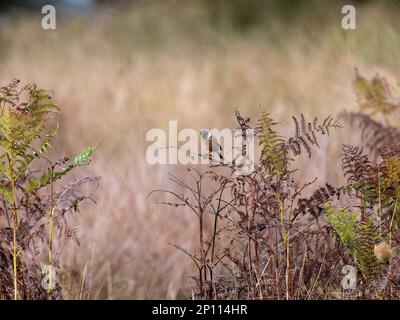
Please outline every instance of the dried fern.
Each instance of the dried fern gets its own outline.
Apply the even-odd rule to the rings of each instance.
[[[376,155],[380,149],[391,145],[400,143],[400,130],[396,127],[385,124],[373,119],[370,115],[364,113],[356,112],[351,112],[349,113],[342,113],[342,117],[347,120],[351,126],[356,125],[360,132],[361,139],[365,143],[365,147],[370,151],[372,155]]]
[[[348,182],[348,191],[355,191],[356,194],[361,196],[366,203],[372,204],[378,201],[379,186],[377,166],[370,162],[367,155],[363,154],[362,149],[351,145],[344,145],[343,147],[342,166],[343,172],[346,177]]]
[[[371,80],[367,80],[366,78],[361,75],[357,68],[356,70],[355,68],[356,78],[354,81],[354,89],[357,96],[357,100],[360,110],[370,112],[372,115],[381,114],[385,116],[391,114],[395,109],[399,107],[398,103],[393,97],[389,85],[386,80],[378,75],[374,76]]]
[[[310,197],[306,198],[299,198],[297,206],[294,211],[294,215],[292,220],[295,220],[299,214],[305,215],[307,212],[313,216],[317,219],[324,213],[324,209],[325,205],[328,201],[332,200],[334,196],[339,197],[341,192],[340,188],[336,188],[326,182],[326,185],[318,188]]]
[[[319,146],[317,136],[320,134],[324,135],[325,134],[329,135],[329,130],[331,129],[342,128],[341,124],[330,116],[324,119],[323,123],[319,123],[317,117],[314,118],[312,122],[306,122],[305,118],[302,113],[299,121],[296,117],[292,116],[295,126],[295,136],[288,139],[288,145],[294,155],[300,155],[303,148],[307,153],[309,157],[311,157],[312,151],[312,146]]]

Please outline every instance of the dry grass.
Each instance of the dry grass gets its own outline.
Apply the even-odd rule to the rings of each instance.
[[[103,177],[97,206],[84,209],[75,222],[80,231],[81,247],[71,249],[64,260],[70,271],[67,276],[75,280],[70,291],[70,298],[173,298],[190,295],[190,270],[188,259],[170,246],[171,241],[191,248],[197,240],[192,237],[195,226],[186,212],[157,206],[146,200],[147,193],[156,187],[166,186],[168,170],[176,172],[182,168],[163,166],[148,166],[145,161],[145,133],[151,128],[167,128],[168,119],[177,119],[180,127],[232,127],[235,120],[231,115],[235,107],[255,119],[260,105],[272,113],[275,119],[285,119],[287,114],[325,115],[353,107],[356,101],[350,86],[356,67],[369,73],[379,71],[392,80],[398,72],[400,48],[397,37],[398,23],[395,10],[381,6],[362,7],[358,13],[359,30],[344,32],[340,27],[340,10],[320,10],[314,20],[305,14],[288,26],[278,20],[269,20],[255,29],[241,34],[230,28],[213,29],[207,22],[203,7],[192,3],[178,8],[175,3],[143,5],[123,13],[103,12],[101,18],[90,16],[59,22],[56,31],[47,32],[41,31],[38,17],[26,16],[13,21],[0,31],[2,50],[0,65],[0,82],[5,83],[12,78],[18,78],[25,82],[36,82],[41,86],[55,91],[55,99],[63,111],[58,151],[66,153],[103,140],[102,150],[95,158],[91,173]],[[335,178],[335,174],[329,171],[329,160],[321,154],[317,160],[325,171],[309,172],[310,176]],[[86,289],[80,295],[82,278]],[[322,12],[333,12],[325,19]]]

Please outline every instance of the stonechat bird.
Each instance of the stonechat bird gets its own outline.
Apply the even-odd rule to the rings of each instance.
[[[217,140],[211,133],[209,129],[202,129],[201,128],[200,133],[202,140],[206,147],[209,153],[209,157],[211,161],[212,159],[213,154],[217,154],[222,162],[224,160],[223,155],[223,150],[221,146]]]

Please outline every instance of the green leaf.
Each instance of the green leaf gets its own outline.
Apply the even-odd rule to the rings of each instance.
[[[347,246],[353,242],[356,237],[356,229],[358,218],[358,213],[352,212],[342,209],[336,209],[332,207],[328,204],[326,204],[325,209],[328,219],[329,224],[332,226],[338,235],[342,243]]]
[[[28,184],[28,194],[34,193],[40,188],[40,184],[38,179],[35,176],[31,175],[30,175],[27,182]]]
[[[74,157],[73,164],[74,166],[78,166],[88,164],[92,155],[97,149],[100,146],[96,145],[98,146],[89,147],[87,148],[82,152],[78,154]]]
[[[11,202],[12,199],[10,190],[5,186],[4,185],[0,185],[0,195],[2,195],[8,203],[12,203]]]
[[[19,159],[16,160],[17,163],[19,163],[18,170],[18,174],[17,172],[16,178],[18,178],[23,175],[26,170],[31,162],[35,159],[44,154],[48,152],[51,147],[51,146],[50,142],[53,140],[56,135],[58,131],[58,124],[57,127],[52,130],[51,131],[51,132],[46,135],[43,142],[41,146],[31,154],[23,153],[22,154]]]

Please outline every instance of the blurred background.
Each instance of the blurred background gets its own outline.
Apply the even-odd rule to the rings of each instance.
[[[184,170],[178,166],[151,166],[146,163],[146,132],[152,128],[168,129],[168,120],[177,120],[179,128],[231,128],[235,126],[234,109],[255,120],[262,108],[283,125],[283,135],[292,133],[291,115],[324,116],[355,108],[356,100],[352,87],[355,66],[369,78],[378,71],[397,87],[400,64],[400,1],[348,1],[230,0],[98,1],[92,0],[28,1],[0,1],[0,84],[4,85],[16,77],[24,83],[36,82],[40,87],[54,91],[54,98],[62,111],[58,119],[62,128],[54,150],[61,155],[73,153],[101,141],[102,145],[91,166],[83,169],[80,174],[102,176],[97,205],[87,205],[70,222],[79,230],[80,246],[72,246],[65,252],[63,265],[71,280],[67,283],[66,298],[77,298],[83,284],[85,288],[83,299],[107,299],[186,298],[191,296],[190,276],[193,271],[188,258],[173,248],[169,243],[177,243],[186,248],[195,248],[195,220],[183,209],[158,206],[146,197],[151,190],[168,186],[168,172],[179,173]],[[344,136],[353,136],[355,130],[347,128],[322,145],[314,160],[315,166],[301,160],[297,166],[305,168],[309,177],[318,176],[321,184],[327,179],[334,183],[342,179],[336,175],[337,155]],[[57,11],[57,29],[46,31],[41,28],[41,7],[46,4],[54,4]],[[357,15],[357,30],[343,30],[341,7],[346,4],[355,5]]]

